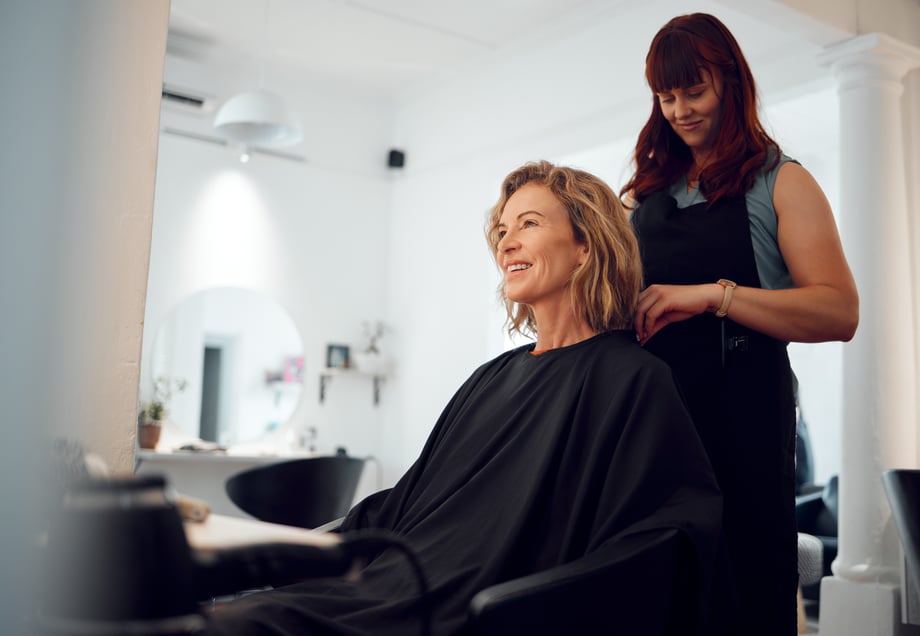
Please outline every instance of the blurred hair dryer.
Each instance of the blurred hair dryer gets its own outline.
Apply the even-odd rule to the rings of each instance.
[[[205,622],[199,609],[203,601],[243,590],[283,584],[310,577],[338,576],[350,571],[354,561],[340,542],[327,546],[273,543],[206,551],[190,548],[177,506],[167,494],[166,481],[162,476],[77,481],[68,489],[58,510],[51,515],[42,557],[41,583],[37,632],[50,636],[141,634],[163,636],[195,633]]]

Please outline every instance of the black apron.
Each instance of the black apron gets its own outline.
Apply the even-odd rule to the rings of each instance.
[[[795,485],[795,413],[791,374],[785,343],[708,312],[665,327],[646,343],[645,348],[668,362],[674,372],[714,468],[724,499],[722,565],[728,573],[714,584],[709,633],[793,636],[796,630],[797,542],[794,509]],[[663,192],[650,195],[633,214],[632,221],[639,241],[646,284],[689,284],[712,283],[723,277],[746,287],[760,287],[744,197],[723,199],[708,209],[705,202],[679,210],[673,197]]]

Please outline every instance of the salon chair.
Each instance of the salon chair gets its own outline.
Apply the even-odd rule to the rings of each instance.
[[[477,593],[469,605],[469,633],[481,636],[506,636],[510,634],[646,634],[660,636],[689,636],[698,632],[702,599],[699,595],[701,584],[696,554],[688,539],[677,529],[661,533],[650,541],[642,533],[626,537],[573,562],[491,586]],[[342,521],[341,517],[315,529],[328,532],[337,532]],[[371,496],[385,496],[385,490]]]
[[[343,454],[331,456],[298,458],[246,469],[229,477],[225,483],[225,490],[230,500],[240,509],[258,520],[306,528],[315,528],[320,525],[343,516],[350,508],[354,498],[365,460]]]
[[[882,472],[882,480],[903,553],[905,568],[902,595],[902,601],[906,606],[906,622],[915,625],[920,624],[920,610],[917,606],[918,594],[920,590],[920,469],[890,469]]]
[[[699,570],[694,552],[687,539],[677,529],[661,534],[648,544],[641,535],[626,537],[575,562],[492,586],[478,593],[470,603],[470,622],[475,634],[499,636],[510,634],[620,634],[688,635],[697,633],[700,617]]]
[[[798,531],[816,537],[822,544],[822,564],[823,576],[831,576],[831,564],[836,557],[838,544],[838,476],[833,474],[821,490],[797,496],[795,508],[797,527]],[[814,583],[802,586],[802,593],[805,599],[818,600],[820,591],[820,579]]]

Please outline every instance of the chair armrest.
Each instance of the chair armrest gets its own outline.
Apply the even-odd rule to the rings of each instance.
[[[476,633],[485,635],[517,633],[600,634],[612,633],[654,635],[672,634],[684,636],[695,633],[699,623],[701,582],[695,553],[683,533],[675,529],[662,532],[638,534],[619,540],[568,564],[492,586],[478,593],[470,603],[470,619]]]
[[[811,534],[816,534],[816,523],[819,513],[823,511],[825,507],[822,497],[822,491],[815,491],[807,494],[795,496],[795,513],[797,526],[800,531]]]
[[[341,517],[321,525],[313,529],[314,531],[321,532],[338,532],[345,517]]]

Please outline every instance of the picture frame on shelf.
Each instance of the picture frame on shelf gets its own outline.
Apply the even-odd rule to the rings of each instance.
[[[334,369],[347,369],[351,367],[350,352],[350,348],[348,345],[336,344],[328,344],[326,354],[326,367]]]

